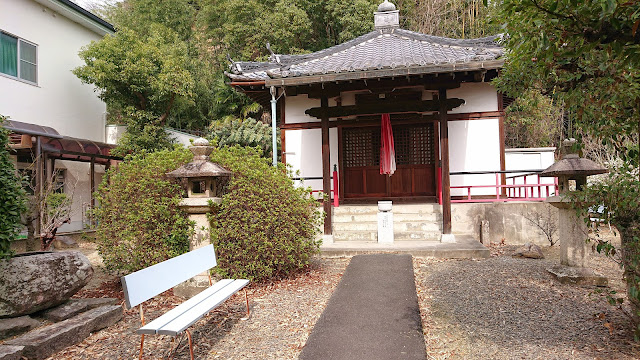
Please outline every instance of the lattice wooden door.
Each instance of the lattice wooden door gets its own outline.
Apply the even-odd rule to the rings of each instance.
[[[344,197],[396,197],[419,196],[435,196],[435,151],[433,123],[409,125],[393,125],[397,169],[394,176],[379,175],[380,144],[380,127],[342,128],[342,151],[344,179]]]

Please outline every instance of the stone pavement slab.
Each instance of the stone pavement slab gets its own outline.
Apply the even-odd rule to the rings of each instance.
[[[81,342],[93,332],[109,326],[115,323],[121,319],[123,314],[122,306],[116,305],[111,305],[109,306],[104,306],[93,309],[66,320],[32,331],[24,335],[5,342],[5,345],[10,345],[23,346],[22,355],[28,359],[44,359],[57,352],[67,347]]]
[[[369,360],[408,359],[426,359],[426,351],[415,285],[411,255],[378,254],[376,255],[359,255],[353,257],[325,310],[316,324],[300,356],[300,360],[341,359],[365,359]]]

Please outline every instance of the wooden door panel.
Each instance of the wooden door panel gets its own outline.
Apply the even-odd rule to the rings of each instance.
[[[435,183],[434,184],[435,176],[435,166],[432,165],[427,167],[414,168],[414,174],[413,178],[414,190],[417,194],[428,196],[432,196],[436,194]]]
[[[350,196],[356,194],[363,194],[364,192],[363,169],[359,168],[345,168],[344,171],[344,196]]]
[[[365,194],[369,196],[386,196],[386,175],[381,175],[380,172],[379,167],[372,168],[368,168],[365,170],[366,182],[366,190]]]

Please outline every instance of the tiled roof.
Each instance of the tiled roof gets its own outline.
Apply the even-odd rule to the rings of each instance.
[[[232,79],[239,81],[263,80],[329,74],[339,74],[352,72],[419,67],[428,72],[429,67],[437,68],[441,65],[479,63],[500,59],[504,53],[504,48],[497,43],[498,36],[475,39],[461,40],[432,36],[397,28],[385,28],[376,30],[345,43],[310,54],[298,55],[272,55],[269,62],[234,62],[231,67],[231,73],[226,74]]]

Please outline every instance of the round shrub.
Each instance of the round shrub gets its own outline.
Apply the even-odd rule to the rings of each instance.
[[[286,277],[292,273],[307,266],[312,255],[318,253],[320,242],[316,239],[322,214],[317,210],[317,202],[310,198],[308,189],[295,188],[283,164],[276,168],[271,166],[269,160],[260,157],[260,153],[255,149],[236,146],[217,149],[211,154],[211,160],[232,171],[233,175],[221,204],[215,208],[211,217],[212,222],[211,233],[217,255],[218,265],[215,269],[222,276],[236,278],[245,278],[255,281]]]
[[[2,127],[5,117],[0,115],[0,259],[11,256],[10,243],[15,238],[22,227],[21,222],[21,215],[26,209],[25,201],[26,195],[17,176],[15,167],[9,156],[9,131]]]
[[[166,173],[191,160],[192,154],[185,149],[176,149],[130,155],[116,168],[110,169],[99,188],[96,198],[100,205],[95,211],[98,224],[96,237],[98,248],[107,269],[113,272],[133,272],[181,254],[189,250],[189,238],[193,231],[194,226],[187,218],[187,214],[177,206],[184,195],[180,185],[166,177]]]

